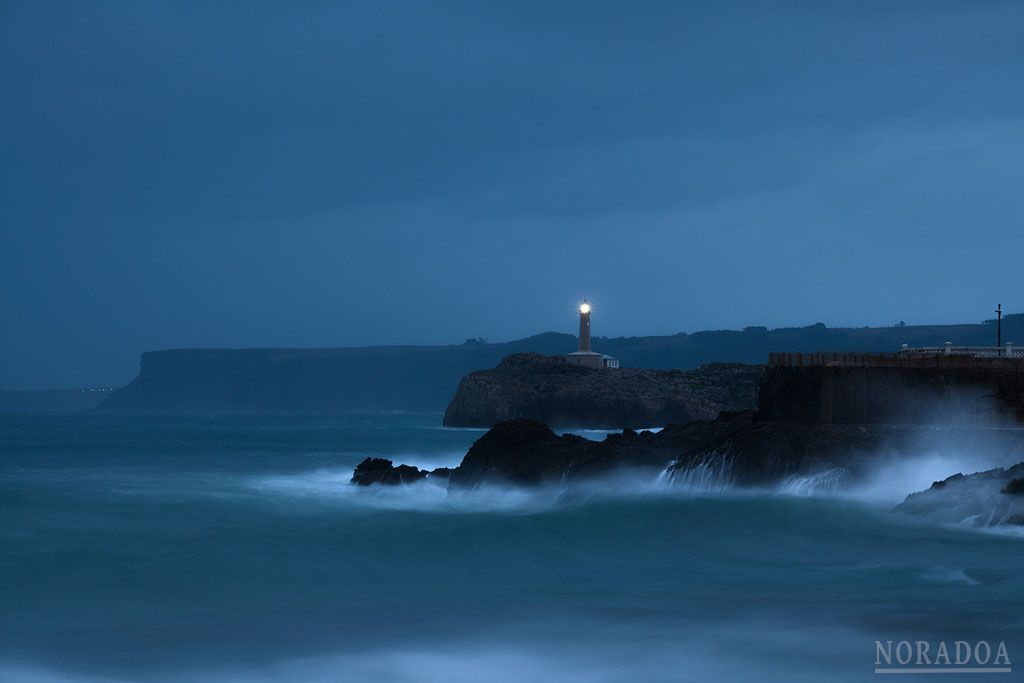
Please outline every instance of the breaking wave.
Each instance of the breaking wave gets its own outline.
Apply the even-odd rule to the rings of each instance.
[[[704,456],[698,461],[680,468],[677,462],[672,464],[661,475],[663,483],[669,488],[689,492],[714,493],[722,493],[734,487],[733,462],[731,458],[713,452]]]
[[[845,468],[834,468],[813,474],[793,476],[783,481],[779,486],[779,491],[785,495],[800,496],[808,496],[833,494],[841,490],[841,486],[850,478],[850,471]]]

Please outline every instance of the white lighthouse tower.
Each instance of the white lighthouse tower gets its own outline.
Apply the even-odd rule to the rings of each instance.
[[[615,369],[619,367],[619,361],[614,357],[592,351],[591,344],[591,315],[592,309],[589,303],[585,301],[579,307],[580,320],[579,329],[579,343],[578,350],[565,356],[568,362],[598,369]]]

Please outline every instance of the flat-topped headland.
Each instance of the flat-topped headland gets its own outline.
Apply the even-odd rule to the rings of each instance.
[[[600,429],[631,429],[714,419],[721,412],[756,408],[761,365],[711,363],[690,371],[622,368],[611,369],[591,367],[570,362],[563,356],[549,356],[522,352],[504,358],[495,368],[471,373],[463,378],[444,415],[443,425],[458,427],[489,427],[507,420],[524,418],[552,426]]]

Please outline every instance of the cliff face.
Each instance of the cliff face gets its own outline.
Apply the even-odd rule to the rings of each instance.
[[[713,419],[722,411],[750,409],[756,405],[760,366],[733,364],[710,364],[692,371],[639,369],[599,370],[568,363],[560,357],[525,353],[508,356],[496,368],[471,373],[462,380],[445,413],[444,425],[463,427],[489,427],[505,420],[525,418],[549,425],[604,429],[635,428]]]

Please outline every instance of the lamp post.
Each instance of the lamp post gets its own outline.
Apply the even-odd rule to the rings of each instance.
[[[997,346],[1001,349],[1002,345],[1001,338],[1001,319],[1002,313],[1001,308],[1001,304],[998,304],[996,309],[997,317]]]

